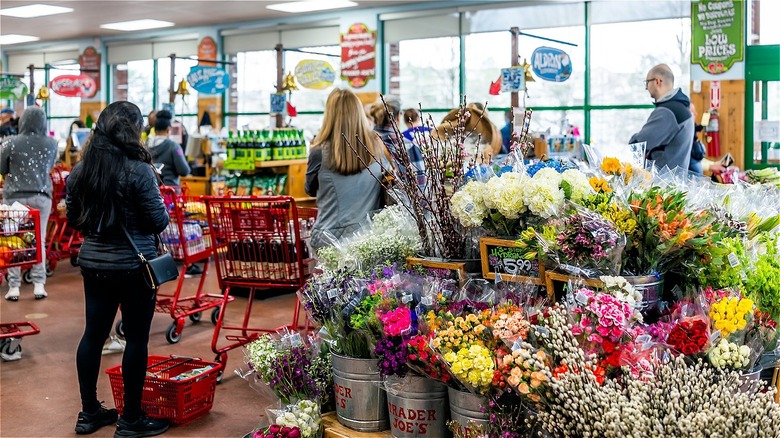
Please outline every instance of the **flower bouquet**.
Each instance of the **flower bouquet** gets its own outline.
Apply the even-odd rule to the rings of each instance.
[[[499,390],[506,390],[505,385],[515,391],[522,399],[526,399],[533,405],[538,405],[546,394],[552,375],[549,356],[542,350],[537,349],[527,342],[519,341],[512,348],[511,352],[499,348],[497,358],[497,376],[494,380],[494,384],[497,384]]]
[[[317,402],[309,400],[302,400],[286,406],[282,409],[268,409],[269,418],[275,418],[275,423],[268,429],[276,427],[280,429],[278,433],[282,433],[281,436],[285,436],[282,431],[286,428],[292,430],[299,430],[299,438],[317,438],[322,436],[322,428],[321,421],[320,406]]]
[[[278,424],[273,424],[264,429],[255,431],[252,438],[302,438],[302,436],[300,428],[296,427],[283,426]]]

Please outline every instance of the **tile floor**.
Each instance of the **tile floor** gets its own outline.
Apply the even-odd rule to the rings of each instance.
[[[80,273],[65,260],[59,264],[46,286],[49,295],[46,300],[33,300],[32,285],[23,285],[19,302],[11,302],[0,299],[0,323],[33,320],[41,330],[39,334],[22,338],[23,358],[18,361],[0,363],[0,437],[75,437],[74,428],[77,414],[80,409],[75,363],[75,351],[84,327],[83,291]],[[264,419],[264,408],[271,402],[250,388],[248,382],[235,375],[234,370],[242,364],[243,355],[240,348],[228,352],[228,360],[223,382],[217,386],[213,408],[208,415],[186,426],[171,428],[164,437],[241,437]],[[150,355],[184,355],[213,360],[215,356],[210,345],[214,330],[209,313],[204,313],[201,323],[194,324],[187,320],[181,341],[172,345],[165,340],[165,332],[173,321],[169,314],[157,313],[153,321],[149,346]],[[295,296],[293,292],[255,301],[249,327],[275,327],[291,322]],[[247,300],[239,296],[228,307],[226,318],[230,325],[241,326]],[[102,374],[98,384],[99,398],[112,408],[114,404],[107,374]],[[208,272],[205,292],[219,293],[213,263]],[[121,363],[121,353],[103,356],[102,366],[103,370]],[[197,278],[186,279],[182,296],[192,296],[197,286]],[[113,437],[114,427],[105,427],[91,436],[100,437]],[[163,286],[164,290],[174,291],[175,286],[171,283]],[[3,281],[0,297],[7,291],[7,284]],[[227,343],[221,336],[220,346]]]

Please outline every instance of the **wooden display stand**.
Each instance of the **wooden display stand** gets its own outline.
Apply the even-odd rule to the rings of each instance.
[[[544,275],[546,280],[546,284],[548,295],[548,299],[550,300],[550,304],[554,304],[557,300],[557,296],[555,288],[556,284],[560,285],[561,283],[565,284],[570,280],[575,280],[579,284],[594,288],[604,288],[604,283],[598,279],[589,279],[577,277],[572,277],[568,275],[556,272],[546,271]]]
[[[284,194],[291,196],[295,199],[297,204],[308,203],[313,203],[316,198],[312,197],[305,193],[304,187],[305,181],[305,177],[308,163],[308,159],[296,159],[294,160],[277,160],[258,162],[255,164],[256,169],[271,169],[277,174],[282,173],[287,174],[287,180],[284,190]]]
[[[375,432],[369,433],[355,431],[340,424],[337,419],[335,412],[330,412],[322,415],[322,422],[324,429],[324,438],[390,438],[392,436],[390,431]]]

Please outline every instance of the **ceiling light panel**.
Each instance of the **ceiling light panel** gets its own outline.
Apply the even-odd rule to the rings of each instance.
[[[147,19],[142,19],[140,20],[136,20],[121,22],[109,23],[100,25],[101,28],[123,31],[134,31],[161,28],[174,26],[174,23],[166,21]]]
[[[72,8],[40,4],[34,4],[6,9],[0,9],[0,15],[21,18],[34,18],[39,17],[73,12]]]
[[[4,45],[8,45],[29,42],[38,41],[40,37],[26,35],[14,34],[8,34],[4,35],[0,35],[0,46]]]
[[[266,6],[267,9],[291,13],[299,13],[317,11],[346,8],[359,5],[355,2],[347,0],[305,0],[303,1],[297,1],[275,4]]]

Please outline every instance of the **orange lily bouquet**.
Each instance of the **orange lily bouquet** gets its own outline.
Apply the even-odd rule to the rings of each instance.
[[[685,193],[658,187],[654,187],[645,192],[634,192],[629,195],[628,200],[630,209],[636,222],[636,229],[626,236],[628,241],[623,259],[622,275],[645,275],[663,273],[673,266],[688,266],[701,262],[699,257],[707,247],[719,238],[711,226],[714,219],[711,213],[706,211],[692,212],[687,207]]]

